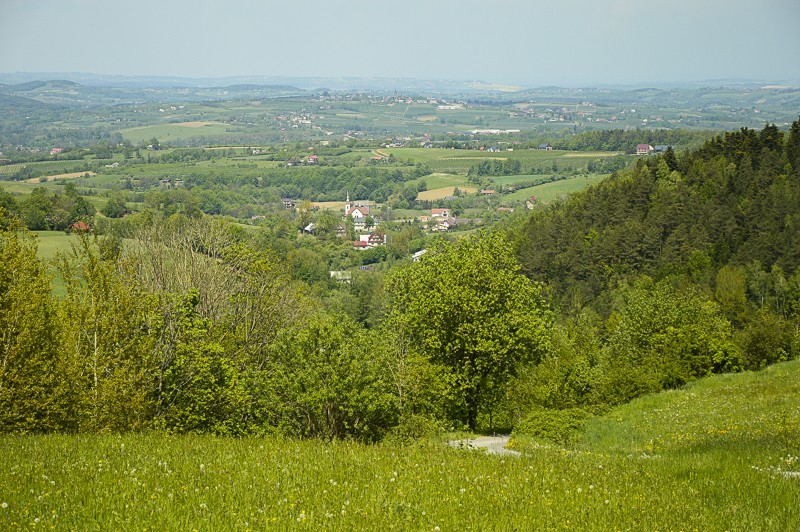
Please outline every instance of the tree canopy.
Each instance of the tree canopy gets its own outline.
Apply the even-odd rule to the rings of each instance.
[[[444,243],[428,252],[420,262],[400,270],[387,281],[391,310],[390,322],[400,333],[412,351],[416,351],[434,364],[444,367],[452,375],[453,397],[450,413],[452,419],[474,430],[479,412],[490,410],[520,363],[537,360],[545,350],[549,317],[539,284],[521,275],[506,235],[500,232],[473,236],[451,244]]]

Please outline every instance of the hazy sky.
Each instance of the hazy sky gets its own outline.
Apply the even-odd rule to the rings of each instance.
[[[375,0],[140,0],[121,2],[113,0],[0,0],[0,72],[84,72],[106,74],[212,77],[247,75],[330,77],[410,77],[428,79],[476,80],[520,85],[620,83],[746,78],[775,81],[800,79],[800,0],[491,0],[402,0],[395,2]]]

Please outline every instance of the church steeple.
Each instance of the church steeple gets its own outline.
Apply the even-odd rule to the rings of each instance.
[[[344,210],[345,210],[345,214],[346,216],[349,212],[351,207],[350,202],[349,193],[349,189],[346,194],[346,202]]]

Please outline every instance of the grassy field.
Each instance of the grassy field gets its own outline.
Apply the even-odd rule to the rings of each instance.
[[[130,141],[135,144],[155,138],[161,142],[168,143],[172,141],[202,137],[220,136],[225,135],[230,127],[229,125],[213,122],[206,122],[204,125],[196,127],[189,127],[182,123],[155,125],[131,128],[119,131],[125,139]]]
[[[590,423],[580,448],[570,450],[518,440],[517,445],[525,451],[522,457],[500,457],[451,448],[441,442],[365,445],[348,442],[293,441],[269,437],[237,439],[150,434],[115,436],[3,436],[0,441],[0,530],[26,529],[41,526],[63,529],[265,529],[534,530],[538,529],[647,530],[796,530],[800,524],[800,481],[788,472],[800,471],[800,360],[755,373],[708,378],[680,390],[640,399]]]
[[[54,259],[56,255],[59,251],[68,251],[72,243],[78,240],[76,236],[66,234],[64,231],[35,231],[38,236],[38,257],[43,260],[48,261]]]
[[[452,187],[444,187],[420,192],[417,197],[418,200],[427,201],[442,199],[448,196],[454,195],[456,187],[457,188],[466,193],[473,193],[477,190],[473,187],[463,185],[458,187],[450,186]]]
[[[77,242],[78,237],[74,235],[69,235],[62,231],[35,231],[38,238],[38,244],[37,257],[48,264],[50,274],[52,277],[52,292],[56,297],[61,298],[66,295],[66,289],[63,279],[56,268],[54,260],[59,252],[66,253],[72,249],[72,245]]]
[[[526,200],[531,196],[535,196],[539,202],[546,203],[562,198],[565,196],[584,189],[606,178],[610,174],[594,174],[586,176],[579,176],[567,179],[556,181],[518,190],[510,194],[501,197],[507,201],[513,201]]]

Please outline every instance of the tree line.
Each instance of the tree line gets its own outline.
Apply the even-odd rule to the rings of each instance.
[[[0,429],[5,432],[79,432],[155,430],[233,435],[275,433],[292,436],[373,440],[419,436],[431,430],[514,428],[566,441],[570,430],[590,415],[643,394],[676,387],[708,374],[759,368],[800,354],[800,233],[796,224],[800,205],[800,121],[787,134],[770,125],[760,132],[745,130],[720,136],[693,152],[647,158],[581,194],[531,214],[525,223],[433,243],[419,262],[404,261],[378,276],[354,276],[353,287],[332,298],[308,283],[298,265],[314,267],[314,249],[286,249],[278,227],[254,232],[207,217],[147,210],[110,224],[105,236],[75,235],[73,251],[57,260],[65,297],[54,298],[47,266],[36,258],[36,242],[13,214],[4,212],[0,245]]]
[[[527,410],[540,410],[535,422],[542,426],[553,416],[582,416],[596,408],[685,383],[710,373],[761,368],[768,364],[797,357],[800,352],[800,121],[796,120],[787,134],[770,124],[760,131],[744,129],[718,136],[695,151],[643,159],[596,186],[546,210],[533,213],[519,233],[516,248],[526,276],[545,282],[560,317],[554,336],[556,346],[544,363],[530,370],[527,381],[517,387]]]

